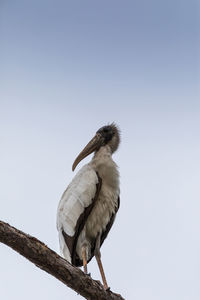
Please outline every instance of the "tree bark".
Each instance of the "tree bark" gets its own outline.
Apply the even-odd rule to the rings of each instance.
[[[73,266],[43,243],[34,237],[30,236],[2,221],[0,221],[0,241],[13,249],[36,265],[36,266],[52,275],[69,287],[85,298],[91,300],[124,300],[121,296],[110,291],[105,291],[102,285],[97,281],[93,280],[90,276],[85,274],[78,268]]]

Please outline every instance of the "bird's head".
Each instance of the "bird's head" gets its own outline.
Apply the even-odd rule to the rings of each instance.
[[[75,160],[73,164],[72,169],[74,171],[79,162],[87,156],[93,152],[95,152],[99,150],[102,146],[108,145],[110,148],[112,153],[116,151],[119,145],[120,141],[120,133],[118,128],[116,124],[112,122],[112,124],[101,127],[96,133],[96,134],[80,153]]]

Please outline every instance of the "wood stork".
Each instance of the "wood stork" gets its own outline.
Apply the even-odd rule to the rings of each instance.
[[[57,219],[57,227],[59,234],[59,238],[61,253],[69,262],[78,267],[83,266],[87,275],[87,263],[95,256],[97,261],[105,289],[109,289],[107,283],[101,260],[100,248],[112,226],[120,203],[119,174],[117,165],[112,159],[112,155],[118,148],[120,141],[119,128],[113,123],[99,129],[96,134],[76,158],[72,167],[73,172],[80,161],[93,152],[94,156],[90,162],[81,168],[67,188],[64,192],[58,206]]]

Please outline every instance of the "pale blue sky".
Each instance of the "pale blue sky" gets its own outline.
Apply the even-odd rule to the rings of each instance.
[[[53,249],[59,251],[56,227],[56,208],[62,193],[73,176],[71,166],[75,157],[99,127],[113,121],[118,124],[122,132],[121,147],[114,157],[120,168],[121,178],[121,206],[116,222],[102,248],[102,255],[109,284],[114,291],[119,292],[127,299],[148,300],[197,300],[200,296],[200,235],[200,194],[199,189],[200,167],[200,114],[199,85],[200,81],[199,46],[200,13],[198,1],[151,1],[20,1],[0,1],[0,137],[1,141],[0,154],[1,179],[0,203],[0,218],[18,228],[39,238]],[[0,244],[0,251],[2,259],[0,275],[0,295],[2,299],[69,299],[82,299],[55,279],[40,270],[5,246]],[[100,278],[95,262],[91,262],[88,267],[94,278]],[[12,281],[12,289],[7,283]]]

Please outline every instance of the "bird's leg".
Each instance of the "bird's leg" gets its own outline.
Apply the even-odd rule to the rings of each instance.
[[[83,263],[84,273],[87,274],[87,259],[86,250],[86,246],[83,246],[82,249],[82,255]]]
[[[95,257],[97,261],[98,266],[100,271],[103,283],[105,290],[108,290],[109,289],[106,279],[103,267],[101,260],[100,245],[100,234],[99,234],[96,240],[95,251],[94,250]]]

